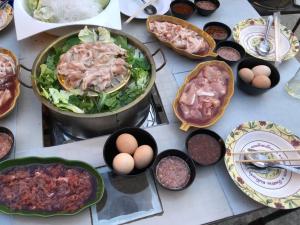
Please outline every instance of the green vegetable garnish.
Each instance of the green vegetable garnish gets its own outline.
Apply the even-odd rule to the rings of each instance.
[[[96,33],[94,29],[91,30],[87,28],[87,27],[86,25],[84,29],[80,31],[78,36],[79,40],[83,43],[91,43],[96,42],[98,38]]]
[[[27,3],[28,7],[30,11],[34,11],[38,6],[39,0],[28,0]]]

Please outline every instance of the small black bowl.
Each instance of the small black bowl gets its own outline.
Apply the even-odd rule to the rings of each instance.
[[[185,189],[190,186],[193,182],[195,178],[196,173],[196,169],[193,161],[187,154],[179,150],[171,149],[170,150],[166,150],[160,153],[157,157],[153,165],[153,170],[154,176],[157,182],[158,183],[164,188],[168,190],[175,191],[180,191]],[[168,157],[169,156],[176,156],[182,159],[186,162],[189,167],[190,171],[190,178],[188,182],[184,187],[176,189],[172,189],[164,186],[161,184],[156,175],[156,168],[160,161],[161,160],[166,157]]]
[[[14,148],[14,136],[12,132],[7,128],[3,127],[0,127],[0,133],[4,133],[9,135],[12,139],[12,144],[9,151],[1,158],[0,157],[0,161],[3,161],[9,157],[12,152]]]
[[[230,28],[230,27],[223,23],[219,22],[208,22],[210,23],[206,23],[203,28],[204,31],[207,32],[207,29],[212,26],[219,27],[223,29],[227,32],[227,34],[226,38],[222,39],[216,39],[210,34],[214,39],[216,42],[217,43],[222,42],[220,41],[224,41],[226,40],[231,36],[232,32]]]
[[[224,61],[230,65],[234,64],[234,63],[238,62],[244,58],[246,53],[244,48],[239,44],[233,41],[221,41],[223,42],[219,42],[217,46],[215,52],[218,54],[218,50],[223,47],[229,47],[234,49],[238,51],[240,55],[240,59],[236,61],[232,61],[224,58],[219,55],[217,57],[217,59]]]
[[[200,164],[192,158],[195,163],[196,164],[202,166],[208,166],[213,165],[219,162],[225,155],[226,151],[226,147],[224,141],[218,134],[213,131],[206,129],[198,129],[194,131],[187,136],[185,144],[188,153],[189,155],[188,145],[188,141],[194,136],[198,134],[206,134],[212,137],[217,140],[219,144],[221,147],[221,153],[219,158],[214,162],[213,163],[204,165]],[[189,156],[191,157],[190,154]],[[199,144],[201,144],[200,142]]]
[[[170,7],[172,15],[179,18],[186,20],[187,19],[194,13],[195,9],[196,8],[194,3],[190,1],[184,0],[176,0],[172,2],[171,1]],[[176,10],[175,11],[175,7],[186,7],[187,10],[189,10],[189,12],[183,13]]]
[[[197,10],[198,14],[202,15],[203,16],[208,16],[210,15],[217,10],[220,6],[220,2],[217,0],[194,0],[195,6]],[[207,1],[212,3],[215,4],[216,8],[212,10],[209,10],[203,9],[198,6],[197,7],[197,2],[201,2],[199,1]]]
[[[274,65],[269,62],[259,59],[253,58],[249,58],[240,62],[237,68],[237,85],[239,89],[250,95],[260,95],[274,87],[279,83],[280,79],[280,74],[279,72]],[[259,65],[263,65],[268,66],[271,70],[270,81],[271,79],[271,87],[267,89],[256,88],[249,83],[247,83],[241,79],[238,73],[240,69],[244,68],[248,68],[251,69],[256,66],[258,66]]]
[[[103,152],[104,161],[109,168],[117,174],[123,176],[131,176],[138,175],[144,172],[149,168],[151,167],[154,162],[157,155],[157,144],[155,140],[151,134],[144,130],[139,128],[131,127],[127,127],[129,128],[125,128],[118,130],[109,136],[104,145]],[[144,169],[140,169],[134,168],[132,172],[126,175],[122,175],[117,173],[113,168],[112,163],[113,165],[113,160],[116,155],[120,153],[117,148],[116,145],[116,141],[119,135],[124,134],[122,133],[127,133],[133,135],[136,139],[138,143],[138,146],[145,145],[149,145],[153,150],[153,158],[149,165],[145,168]]]

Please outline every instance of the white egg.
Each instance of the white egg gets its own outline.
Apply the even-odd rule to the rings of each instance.
[[[254,76],[261,76],[259,75],[270,76],[271,74],[271,69],[267,66],[263,65],[260,65],[253,67],[252,70],[254,74]]]
[[[114,157],[113,162],[113,167],[116,172],[120,174],[129,174],[134,168],[134,160],[132,156],[130,154],[126,153],[120,153]]]
[[[248,68],[243,68],[241,69],[240,69],[238,73],[240,77],[243,81],[247,83],[251,83],[252,79],[253,81],[254,75],[254,74],[252,70]]]
[[[147,167],[151,162],[153,158],[154,152],[153,154],[153,149],[148,145],[140,145],[136,150],[134,154],[134,159],[135,167],[139,169],[143,169]]]
[[[253,82],[252,80],[252,85],[255,87],[263,89],[266,89],[271,87],[271,81],[269,77],[265,76],[261,76],[263,75],[254,77]]]

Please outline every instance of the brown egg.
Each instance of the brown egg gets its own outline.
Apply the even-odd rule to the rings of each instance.
[[[153,154],[153,149],[148,145],[140,145],[136,150],[134,154],[134,159],[135,167],[139,169],[142,169],[147,167],[151,162],[153,158],[154,152]]]
[[[113,162],[113,167],[116,172],[120,174],[129,174],[134,168],[134,160],[132,156],[130,154],[126,153],[120,153],[114,157]]]
[[[267,66],[263,65],[260,65],[253,67],[252,70],[254,74],[254,76],[261,76],[259,75],[270,76],[271,74],[271,69]]]
[[[254,74],[252,70],[248,68],[243,68],[241,69],[240,69],[238,73],[240,77],[243,81],[247,83],[251,83],[252,79],[253,81],[254,75]]]
[[[138,143],[136,139],[133,135],[126,133],[119,135],[116,141],[116,145],[118,150],[123,153],[133,154],[138,147]]]
[[[252,85],[257,88],[266,89],[271,87],[271,81],[269,77],[265,76],[261,76],[263,75],[259,76],[255,76],[252,82]]]

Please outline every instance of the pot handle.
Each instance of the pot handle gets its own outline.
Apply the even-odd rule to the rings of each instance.
[[[156,50],[152,55],[154,58],[155,54],[156,56],[159,51],[160,53],[161,54],[163,59],[163,63],[157,68],[156,67],[156,72],[160,71],[166,64],[167,62],[166,57],[163,51],[159,48],[159,49]]]
[[[27,88],[32,89],[32,85],[29,85],[23,82],[20,78],[20,73],[19,71],[17,78],[22,86],[26,87]],[[25,70],[29,72],[32,72],[32,70],[21,64],[20,63],[20,67]]]

